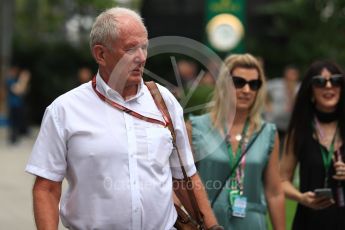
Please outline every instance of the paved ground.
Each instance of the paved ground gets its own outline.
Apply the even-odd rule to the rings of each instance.
[[[20,143],[15,146],[11,146],[6,143],[6,131],[4,128],[0,128],[0,229],[27,230],[36,230],[34,222],[32,208],[31,190],[33,185],[34,177],[24,172],[24,169],[30,153],[33,144],[37,134],[37,128],[33,128],[32,137],[22,139]],[[59,230],[65,229],[60,225]]]

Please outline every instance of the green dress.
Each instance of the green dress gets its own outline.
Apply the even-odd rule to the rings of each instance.
[[[195,151],[195,159],[197,163],[199,175],[204,183],[209,199],[213,204],[213,210],[217,218],[220,225],[224,226],[225,229],[245,230],[252,229],[267,229],[266,216],[267,208],[264,191],[264,172],[274,145],[276,129],[275,124],[267,123],[247,152],[244,174],[244,189],[243,194],[247,199],[246,215],[244,218],[238,217],[233,217],[231,207],[229,201],[229,180],[230,167],[229,156],[226,143],[224,139],[218,131],[212,126],[209,113],[199,116],[191,116],[190,119],[192,126],[192,137],[193,147]],[[248,147],[255,136],[258,135],[257,131],[249,138]],[[222,183],[227,180],[226,188],[222,188]],[[221,189],[221,192],[216,199],[217,194]]]

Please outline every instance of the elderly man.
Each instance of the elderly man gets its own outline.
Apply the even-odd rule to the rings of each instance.
[[[183,176],[180,167],[170,167],[178,161],[172,146],[172,137],[168,129],[163,126],[165,122],[142,78],[143,70],[147,55],[148,38],[146,29],[140,17],[133,11],[122,8],[113,8],[100,14],[93,25],[90,37],[90,45],[93,56],[100,68],[93,80],[80,86],[56,99],[46,110],[39,135],[33,149],[26,171],[37,176],[33,190],[34,211],[37,229],[57,229],[59,218],[59,208],[62,223],[69,229],[134,229],[172,229],[177,216],[172,199],[172,178],[180,180]],[[186,170],[194,184],[194,191],[208,228],[215,226],[217,222],[212,212],[203,187],[195,168],[183,119],[183,112],[181,107],[169,91],[163,87],[158,86],[169,110],[176,134],[176,142],[186,164]],[[68,182],[68,189],[60,201],[62,181],[65,177]]]

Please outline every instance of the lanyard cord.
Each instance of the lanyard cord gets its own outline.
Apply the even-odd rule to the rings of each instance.
[[[241,155],[240,159],[246,155],[248,151],[255,142],[256,140],[260,135],[265,128],[266,124],[265,122],[261,127],[259,131],[255,134],[254,132],[253,137],[253,138],[248,144],[246,147],[246,148]],[[220,195],[224,188],[228,180],[227,178],[228,178],[231,176],[234,170],[232,168],[230,172],[225,178],[226,178],[222,183],[222,186],[218,189],[217,187],[216,192],[216,194],[212,200],[211,203],[211,207],[213,207],[216,201]],[[241,162],[236,162],[235,166],[240,163]]]
[[[167,127],[169,123],[169,119],[163,114],[162,115],[165,122],[152,118],[144,116],[134,111],[111,100],[106,97],[101,93],[97,90],[96,85],[96,76],[94,76],[92,80],[92,87],[95,92],[99,98],[107,103],[111,106],[124,112],[137,118],[148,122],[162,125],[165,127]]]
[[[318,136],[318,132],[320,135],[322,140],[324,137],[324,132],[323,132],[317,119],[316,118],[314,119],[315,123],[314,128],[316,132],[316,135],[315,135],[319,143],[320,150],[322,155],[323,164],[325,169],[325,179],[324,186],[327,187],[328,187],[328,174],[330,166],[331,166],[332,158],[334,154],[334,147],[338,128],[338,124],[336,127],[336,129],[333,136],[332,141],[328,150],[323,146],[321,144]]]
[[[227,141],[227,144],[230,161],[230,165],[231,169],[234,167],[238,168],[235,170],[231,170],[233,171],[232,175],[229,176],[233,179],[236,173],[236,181],[231,180],[231,185],[232,187],[234,181],[241,191],[243,190],[243,183],[245,162],[245,155],[241,160],[241,164],[239,164],[235,165],[238,160],[239,162],[240,158],[240,157],[243,153],[245,149],[244,147],[243,149],[244,140],[248,130],[249,126],[249,117],[247,117],[241,134],[241,139],[238,145],[238,147],[235,156],[234,155],[230,141]]]

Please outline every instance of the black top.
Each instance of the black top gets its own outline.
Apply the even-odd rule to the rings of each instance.
[[[338,229],[345,230],[345,208],[338,207],[337,202],[337,188],[338,182],[331,177],[336,173],[332,162],[329,172],[329,186],[332,190],[336,204],[322,210],[314,210],[300,204],[298,206],[293,225],[293,229],[301,229],[305,230],[314,229],[330,229],[334,230]],[[303,146],[299,157],[300,169],[300,192],[314,191],[315,189],[324,187],[325,172],[320,147],[318,141],[311,137],[306,138],[306,142]],[[345,158],[344,145],[341,146],[340,151],[343,160]],[[345,194],[345,182],[340,182],[344,192]]]

